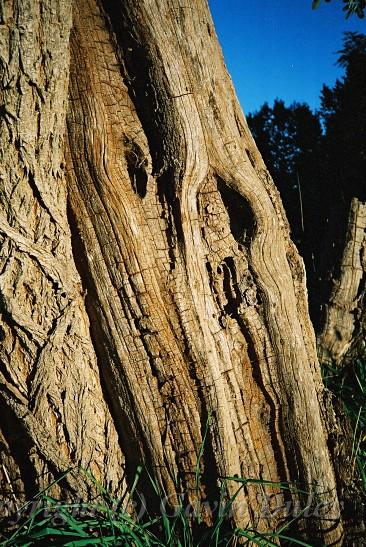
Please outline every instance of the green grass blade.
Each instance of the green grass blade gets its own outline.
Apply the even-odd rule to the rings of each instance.
[[[295,538],[280,534],[278,534],[277,537],[281,539],[283,539],[304,547],[314,547],[310,544]]]

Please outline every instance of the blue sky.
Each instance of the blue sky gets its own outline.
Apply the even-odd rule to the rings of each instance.
[[[336,52],[342,47],[343,31],[353,31],[366,32],[366,18],[362,20],[353,15],[346,21],[343,13],[341,0],[334,0],[329,3],[322,2],[316,11],[311,10],[311,0],[208,0],[220,42],[224,52],[226,64],[233,80],[241,105],[246,113],[256,111],[266,100],[270,105],[277,96],[289,104],[295,101],[306,102],[314,109],[319,107],[319,95],[323,82],[331,86],[342,74],[342,70],[334,64],[337,58]]]

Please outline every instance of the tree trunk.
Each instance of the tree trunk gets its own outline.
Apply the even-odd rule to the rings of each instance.
[[[363,333],[366,323],[364,306],[366,273],[366,204],[354,198],[351,203],[344,250],[340,266],[339,276],[334,282],[334,286],[329,301],[325,306],[325,320],[323,329],[318,338],[319,358],[321,362],[328,362],[340,365],[343,359],[351,347]]]
[[[145,462],[168,493],[175,493],[177,476],[193,502],[196,496],[194,471],[207,420],[211,416],[202,462],[201,496],[211,500],[218,496],[217,477],[236,475],[275,481],[293,481],[309,490],[319,518],[303,519],[298,527],[314,542],[342,544],[343,527],[333,467],[328,447],[327,421],[332,417],[325,404],[313,330],[308,314],[303,263],[289,237],[289,229],[278,194],[253,141],[228,76],[206,2],[158,0],[80,0],[71,7],[69,0],[17,1],[2,6],[1,49],[3,99],[1,141],[1,341],[0,388],[3,485],[6,490],[8,475],[18,498],[23,490],[27,497],[59,473],[76,464],[88,467],[98,479],[118,494],[132,479],[137,463]],[[235,522],[265,531],[276,527],[284,512],[263,512],[264,497],[258,489],[247,487],[235,508]],[[272,510],[289,501],[305,506],[299,493],[274,490]],[[82,494],[86,487],[69,473],[61,487]]]
[[[339,274],[335,280],[329,301],[325,306],[325,319],[323,328],[318,337],[318,354],[321,363],[337,367],[341,376],[345,377],[350,374],[356,359],[365,354],[366,316],[365,312],[366,248],[366,204],[353,197],[351,204],[343,253],[340,263]],[[334,398],[333,404],[337,424],[330,436],[328,444],[332,447],[334,464],[337,477],[338,491],[342,500],[343,509],[349,516],[348,525],[352,526],[356,537],[365,537],[365,531],[365,506],[362,488],[352,456],[354,452],[354,436],[358,430],[352,433],[349,417],[345,411],[342,399]],[[351,525],[351,519],[355,520]]]

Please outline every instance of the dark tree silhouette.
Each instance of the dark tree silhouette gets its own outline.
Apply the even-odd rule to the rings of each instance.
[[[366,36],[361,33],[345,33],[343,47],[339,52],[338,64],[345,69],[344,76],[331,88],[324,84],[321,94],[321,109],[316,113],[312,113],[308,105],[295,103],[288,107],[280,100],[275,101],[273,107],[266,104],[257,112],[248,116],[248,122],[265,161],[280,191],[291,226],[292,236],[305,260],[311,313],[315,328],[319,329],[322,323],[321,306],[327,301],[332,285],[332,281],[343,247],[349,208],[352,197],[366,200],[366,187],[364,177],[366,170],[366,100],[365,91],[366,86]]]
[[[248,122],[258,146],[281,194],[289,221],[291,226],[292,236],[304,258],[307,269],[307,278],[310,295],[310,305],[313,321],[316,321],[320,304],[318,296],[319,275],[316,260],[319,253],[314,249],[318,247],[319,234],[325,233],[326,217],[319,213],[319,202],[328,201],[326,179],[322,166],[322,128],[318,115],[314,114],[307,104],[294,103],[288,107],[280,100],[276,100],[271,108],[267,103],[256,113],[248,116]]]
[[[256,114],[249,114],[248,119],[251,129],[265,161],[279,188],[291,224],[293,237],[296,242],[301,245],[305,237],[305,213],[309,213],[303,209],[305,205],[303,193],[308,191],[314,179],[318,174],[318,170],[314,171],[314,166],[319,167],[319,156],[322,137],[322,130],[318,116],[312,113],[307,104],[293,103],[290,107],[286,107],[283,101],[276,99],[272,108],[266,102]],[[316,209],[312,199],[306,206],[310,205],[310,209]]]
[[[354,32],[346,32],[344,38],[344,45],[337,62],[345,71],[344,77],[336,82],[333,88],[324,85],[322,90],[320,115],[325,128],[324,148],[326,155],[328,171],[347,201],[352,197],[358,197],[363,200],[366,198],[365,174],[366,170],[366,99],[365,91],[366,85],[366,35]]]
[[[360,18],[364,17],[366,6],[366,0],[343,0],[343,10],[347,18],[352,15],[356,15]],[[320,4],[322,0],[313,0],[312,5],[313,9],[316,9]],[[328,3],[332,0],[325,0],[326,3]]]
[[[324,130],[322,161],[326,187],[324,207],[319,210],[319,214],[326,214],[328,219],[324,236],[324,243],[318,248],[319,260],[319,268],[323,275],[330,279],[337,274],[336,270],[343,248],[347,222],[347,218],[352,198],[356,197],[362,201],[366,201],[366,186],[365,182],[366,164],[366,35],[348,31],[344,36],[343,48],[339,51],[338,64],[345,69],[344,76],[336,82],[332,88],[324,85],[321,94],[321,107],[319,113]],[[324,294],[323,302],[328,298],[328,293]]]

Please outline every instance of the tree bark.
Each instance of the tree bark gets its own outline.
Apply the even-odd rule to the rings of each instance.
[[[299,520],[300,533],[316,542],[342,544],[343,528],[333,466],[328,448],[328,421],[333,414],[325,404],[313,330],[308,314],[304,266],[291,240],[280,198],[251,136],[226,69],[206,1],[151,0],[81,0],[73,4],[73,20],[69,1],[25,2],[19,0],[3,9],[1,47],[3,96],[1,142],[1,359],[0,420],[3,463],[18,494],[27,496],[72,465],[89,466],[96,478],[118,494],[132,478],[136,465],[142,462],[152,468],[161,486],[170,494],[176,491],[176,476],[194,503],[196,495],[194,471],[207,420],[211,416],[202,462],[203,473],[200,497],[213,500],[218,494],[217,477],[238,475],[276,481],[293,481],[310,492],[319,517]],[[235,506],[235,522],[265,531],[276,526],[284,514],[274,511],[271,519],[263,509],[265,499],[259,490],[248,486]],[[289,501],[305,506],[300,493],[273,490],[272,510]],[[82,492],[85,486],[68,474],[63,489]]]
[[[366,204],[354,198],[351,203],[344,249],[338,278],[334,282],[333,289],[329,301],[325,306],[325,317],[324,326],[318,338],[319,358],[321,362],[332,363],[339,366],[351,347],[363,333],[365,328],[365,312],[364,307],[366,272]]]
[[[323,328],[318,337],[318,352],[320,363],[339,368],[339,374],[345,377],[351,371],[355,361],[365,354],[366,317],[365,312],[366,232],[366,204],[357,199],[353,198],[351,203],[343,253],[340,263],[338,275],[335,280],[329,301],[325,306],[325,319]],[[336,416],[336,426],[330,436],[329,443],[332,449],[339,492],[342,500],[343,511],[349,515],[348,523],[352,526],[356,537],[364,537],[365,533],[364,511],[364,496],[355,464],[352,460],[354,437],[348,415],[345,411],[343,401],[334,397],[333,405]],[[355,521],[351,524],[352,517]]]
[[[116,430],[103,394],[99,372],[89,330],[89,322],[85,309],[83,292],[72,254],[71,237],[66,211],[67,193],[64,169],[64,144],[69,68],[69,34],[72,21],[70,2],[46,2],[21,1],[13,3],[1,3],[1,77],[2,99],[0,145],[1,162],[0,270],[1,334],[0,355],[1,457],[15,490],[24,488],[28,498],[40,486],[50,481],[50,476],[65,470],[77,462],[86,467],[90,465],[95,476],[103,480],[106,475],[112,484],[118,484],[122,477],[123,454],[118,442]],[[84,494],[83,484],[76,481],[73,489]],[[3,468],[2,484],[10,488]],[[70,473],[65,480],[74,483]]]

